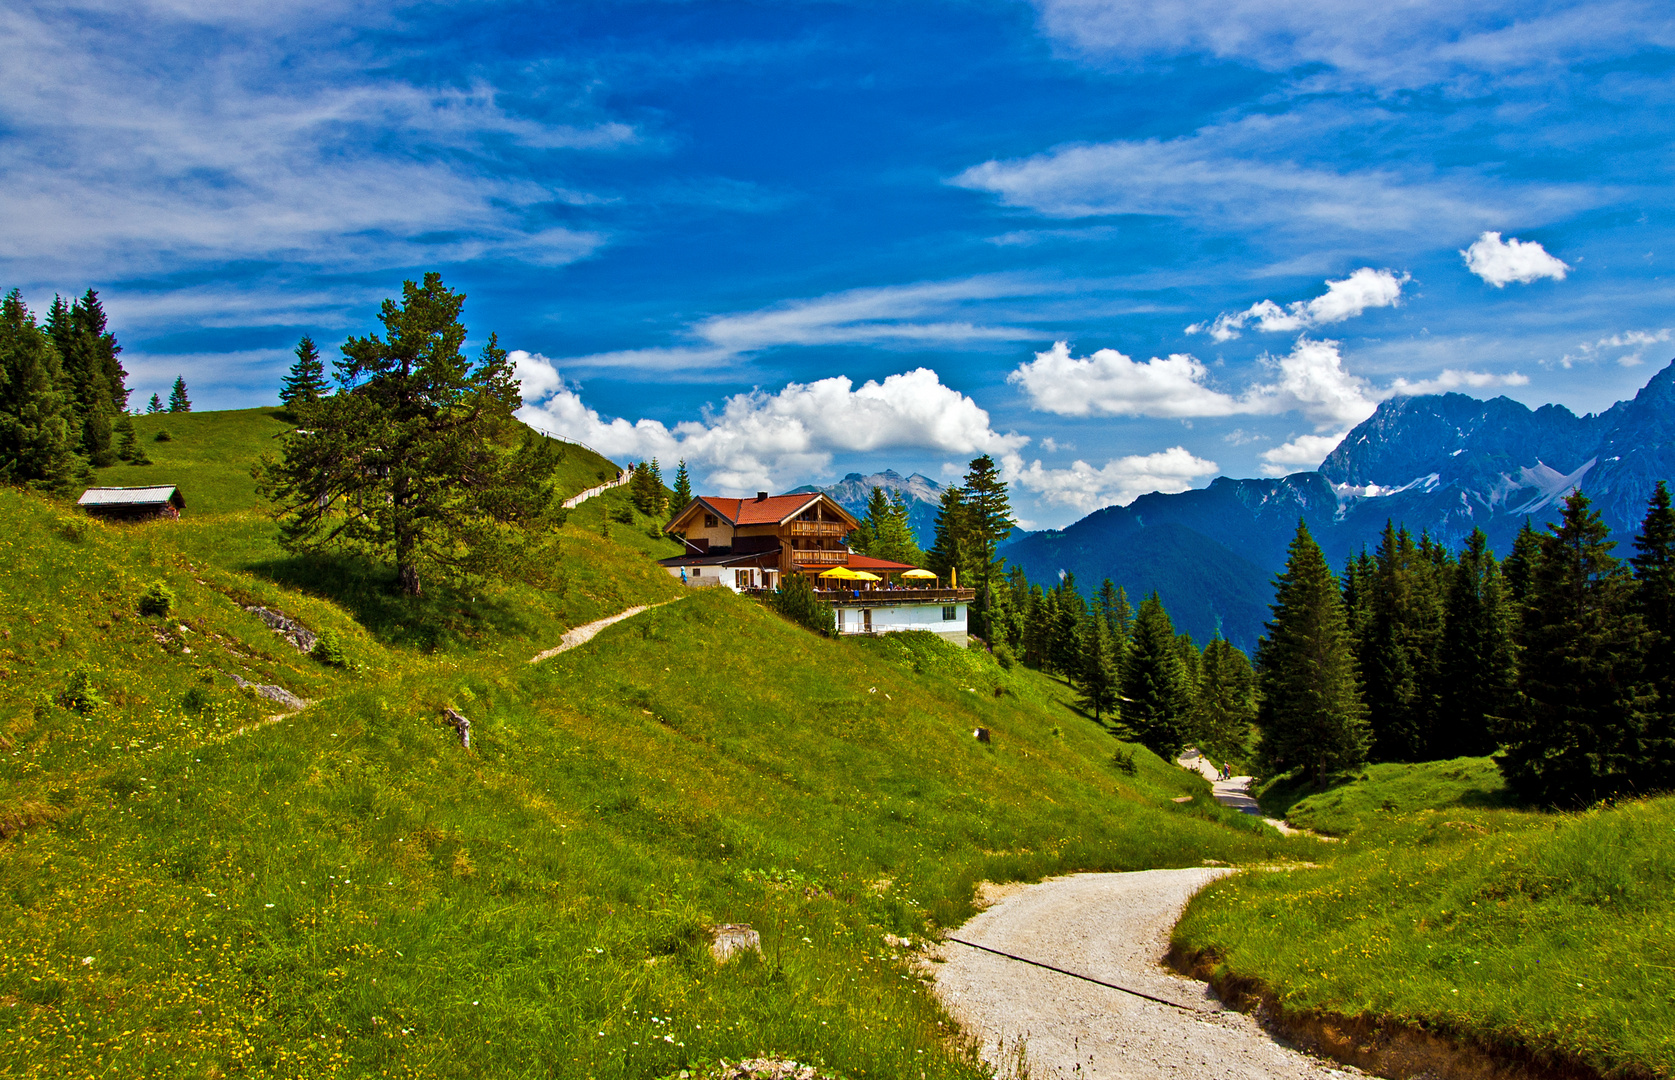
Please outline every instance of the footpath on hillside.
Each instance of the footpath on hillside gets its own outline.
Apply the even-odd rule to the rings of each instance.
[[[671,600],[657,604],[633,606],[619,613],[572,628],[563,634],[559,645],[539,653],[532,657],[527,663],[536,664],[587,642],[608,626],[627,619],[649,610],[677,601]]]
[[[1171,931],[1188,899],[1204,885],[1231,870],[1223,868],[1190,868],[1064,877],[1014,889],[939,945],[943,963],[934,965],[936,991],[947,1009],[979,1043],[984,1060],[1002,1077],[1151,1079],[1167,1077],[1317,1080],[1364,1075],[1353,1069],[1323,1061],[1278,1043],[1250,1017],[1224,1007],[1201,982],[1174,974],[1162,965]]]
[[[1262,820],[1287,836],[1307,833],[1288,824],[1280,819],[1262,816],[1261,808],[1249,791],[1253,776],[1236,776],[1223,779],[1214,765],[1200,753],[1194,752],[1178,758],[1178,764],[1186,768],[1200,773],[1211,783],[1213,796],[1222,804],[1248,815],[1262,817]]]

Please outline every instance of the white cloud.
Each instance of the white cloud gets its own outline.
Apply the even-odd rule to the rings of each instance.
[[[1221,314],[1209,325],[1199,323],[1186,327],[1186,333],[1208,332],[1215,342],[1224,342],[1238,337],[1246,325],[1253,321],[1263,332],[1295,332],[1313,327],[1341,322],[1360,315],[1369,308],[1397,306],[1400,302],[1402,288],[1411,279],[1409,274],[1396,275],[1393,271],[1361,267],[1344,279],[1326,281],[1327,291],[1311,300],[1294,302],[1284,308],[1270,300],[1262,300],[1242,312]]]
[[[1318,467],[1324,459],[1341,441],[1348,432],[1344,430],[1334,434],[1297,436],[1285,444],[1266,451],[1261,455],[1264,463],[1261,467],[1264,474],[1271,476],[1284,476],[1295,472],[1312,470]]]
[[[1529,383],[1529,377],[1515,372],[1503,375],[1467,370],[1445,369],[1434,378],[1416,381],[1398,377],[1392,384],[1389,391],[1390,396],[1411,396],[1451,392],[1462,388],[1483,389],[1499,386],[1523,386]]]
[[[1117,415],[1183,418],[1228,415],[1242,411],[1238,401],[1205,385],[1208,369],[1192,356],[1180,353],[1139,363],[1113,349],[1100,349],[1083,360],[1072,357],[1067,342],[1057,342],[1047,351],[1036,353],[1034,360],[1010,372],[1007,382],[1023,387],[1035,409],[1070,416]]]
[[[1372,414],[1379,396],[1365,382],[1345,371],[1337,342],[1300,337],[1289,354],[1262,360],[1271,378],[1250,387],[1238,398],[1207,386],[1208,368],[1190,355],[1178,354],[1139,363],[1112,349],[1100,350],[1083,360],[1072,357],[1062,341],[1012,372],[1007,381],[1024,387],[1033,408],[1065,416],[1120,415],[1180,418],[1299,412],[1322,427],[1350,426]]]
[[[1467,249],[1460,252],[1469,271],[1499,289],[1512,282],[1530,283],[1543,278],[1563,281],[1570,267],[1547,252],[1539,242],[1514,239],[1503,241],[1499,232],[1486,231]]]
[[[1675,334],[1669,327],[1654,331],[1627,331],[1601,338],[1591,343],[1585,342],[1578,345],[1576,352],[1567,354],[1561,358],[1560,364],[1567,369],[1577,362],[1592,363],[1598,360],[1602,351],[1613,349],[1626,349],[1631,350],[1617,356],[1614,362],[1625,367],[1638,366],[1643,360],[1646,349],[1650,346],[1670,342]]]
[[[719,413],[669,427],[655,420],[606,419],[584,404],[577,391],[564,382],[552,361],[539,355],[520,352],[515,359],[527,400],[519,418],[539,429],[584,444],[615,460],[684,458],[713,488],[729,494],[779,488],[828,470],[834,453],[916,448],[966,456],[981,453],[1012,459],[1029,440],[1024,436],[995,432],[987,412],[968,397],[943,385],[935,371],[920,368],[856,386],[842,375],[805,384],[791,383],[775,394],[753,391],[728,398]]]
[[[1073,507],[1084,513],[1109,505],[1127,505],[1140,495],[1155,492],[1171,493],[1187,490],[1197,478],[1216,474],[1218,467],[1215,462],[1199,458],[1180,446],[1146,455],[1131,455],[1109,461],[1098,470],[1085,461],[1077,460],[1067,468],[1046,470],[1038,459],[1016,473],[1013,481],[1027,490],[1037,493],[1045,502]]]
[[[1054,39],[1084,55],[1128,60],[1196,53],[1246,62],[1275,71],[1302,65],[1323,65],[1358,82],[1392,87],[1422,85],[1461,73],[1499,74],[1638,50],[1653,40],[1667,44],[1673,35],[1667,8],[1644,0],[1594,0],[1533,5],[1507,0],[1462,5],[1448,0],[1400,0],[1352,13],[1334,0],[1227,0],[1213,5],[1191,0],[1036,0],[1045,30]]]
[[[1003,276],[846,290],[813,298],[790,301],[754,311],[712,316],[690,325],[685,332],[695,344],[624,350],[563,359],[567,367],[594,369],[627,368],[669,371],[721,367],[755,353],[776,347],[857,344],[875,345],[1015,341],[1039,338],[1037,330],[986,324],[961,316],[968,305],[999,299],[1033,296],[1048,290],[1048,286]]]

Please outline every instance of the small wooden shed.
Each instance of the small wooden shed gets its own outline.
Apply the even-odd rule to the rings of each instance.
[[[176,520],[185,506],[184,498],[174,485],[160,485],[144,487],[99,487],[87,489],[78,500],[78,505],[92,515],[115,520],[141,520],[162,517]]]

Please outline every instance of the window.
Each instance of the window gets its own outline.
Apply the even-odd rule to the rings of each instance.
[[[955,621],[957,617],[957,606],[942,606],[942,621],[947,622]]]
[[[704,528],[714,528],[718,527],[718,520],[715,514],[706,513],[704,517]]]
[[[694,567],[692,571],[692,576],[700,576],[702,572],[700,567]]]

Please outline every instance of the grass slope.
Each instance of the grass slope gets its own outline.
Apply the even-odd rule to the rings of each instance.
[[[0,1073],[23,1076],[653,1076],[705,1059],[771,1052],[824,1061],[852,1076],[977,1076],[981,1071],[889,934],[915,938],[970,914],[974,882],[1079,870],[1318,857],[1318,844],[1282,840],[1210,803],[1203,780],[1113,740],[1071,710],[1061,684],[919,634],[859,642],[820,640],[721,590],[687,593],[647,558],[668,550],[643,517],[619,524],[620,491],[583,504],[565,526],[558,585],[433,586],[415,606],[391,600],[372,567],[289,560],[239,486],[251,456],[236,434],[280,429],[263,411],[163,417],[173,436],[156,468],[188,491],[183,521],[110,527],[34,497],[0,489],[0,511],[13,526],[0,541],[0,853]],[[259,603],[345,637],[352,667],[329,669],[299,654],[244,608]],[[539,666],[526,661],[568,627],[637,603],[671,601]],[[744,921],[762,930],[765,956],[716,967],[702,927]],[[287,688],[316,703],[294,716],[234,685],[231,675]],[[168,620],[138,616],[134,602],[150,580],[167,581],[180,601]],[[80,668],[107,702],[83,714],[53,701]],[[447,706],[473,719],[469,752],[440,717]],[[1112,761],[1117,748],[1133,751],[1132,775]],[[988,747],[970,738],[977,725],[996,733]]]
[[[1369,767],[1364,777],[1294,802],[1290,820],[1347,838],[1326,866],[1280,874],[1248,874],[1219,882],[1194,899],[1175,934],[1177,945],[1217,957],[1222,973],[1255,979],[1273,990],[1285,1009],[1392,1018],[1465,1037],[1482,1045],[1521,1048],[1556,1063],[1580,1063],[1606,1076],[1675,1076],[1675,847],[1675,797],[1643,800],[1571,815],[1512,809],[1489,759]]]

